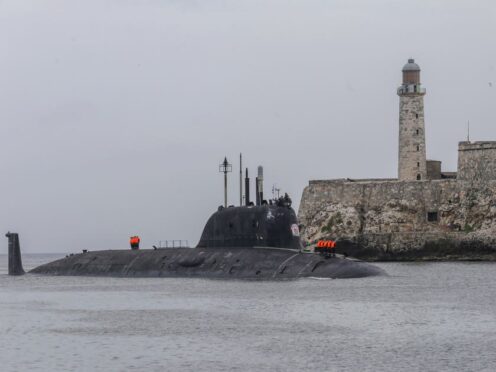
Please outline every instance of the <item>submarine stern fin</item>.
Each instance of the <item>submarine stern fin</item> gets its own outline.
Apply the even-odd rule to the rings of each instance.
[[[8,239],[8,275],[21,275],[25,274],[22,264],[21,253],[20,248],[19,237],[17,233],[11,233],[9,232],[5,235]]]

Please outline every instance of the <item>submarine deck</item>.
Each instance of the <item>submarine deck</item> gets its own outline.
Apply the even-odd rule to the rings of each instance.
[[[39,274],[66,275],[110,276],[117,277],[192,277],[215,278],[265,279],[290,279],[302,277],[343,278],[356,278],[386,274],[383,270],[365,262],[339,257],[325,258],[319,254],[305,253],[290,249],[256,247],[258,248],[170,248],[151,250],[115,250],[95,251],[71,255],[56,261],[42,265],[29,272]]]

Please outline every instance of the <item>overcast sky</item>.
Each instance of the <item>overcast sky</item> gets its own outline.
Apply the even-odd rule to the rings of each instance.
[[[364,0],[178,1],[155,0],[0,0],[0,231],[19,231],[23,252],[74,252],[84,250],[128,248],[129,235],[139,234],[145,247],[166,239],[187,239],[195,245],[208,216],[223,202],[223,179],[217,168],[225,155],[234,165],[230,180],[230,203],[238,202],[238,156],[241,151],[253,177],[259,164],[265,167],[266,195],[275,184],[294,198],[297,209],[302,192],[309,179],[397,177],[398,102],[397,87],[401,81],[401,68],[411,56],[422,68],[422,81],[427,90],[425,106],[428,159],[442,160],[444,170],[456,171],[457,142],[466,138],[467,123],[470,119],[472,140],[496,140],[496,2],[492,0]]]

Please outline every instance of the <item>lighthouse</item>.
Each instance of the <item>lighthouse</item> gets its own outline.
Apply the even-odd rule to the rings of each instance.
[[[424,104],[423,99],[426,92],[422,86],[420,80],[420,69],[419,65],[415,63],[414,59],[409,59],[402,69],[403,81],[397,92],[400,98],[399,115],[399,146],[398,169],[398,178],[400,181],[427,180],[424,114]]]

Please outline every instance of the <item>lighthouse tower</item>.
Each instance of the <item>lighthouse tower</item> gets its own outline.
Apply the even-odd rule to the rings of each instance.
[[[403,80],[402,85],[398,88],[397,93],[400,97],[399,120],[399,147],[398,180],[427,180],[424,114],[424,107],[423,98],[425,94],[425,89],[421,86],[420,79],[420,67],[415,63],[414,59],[409,59],[407,64],[402,68]]]

